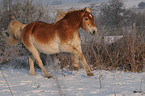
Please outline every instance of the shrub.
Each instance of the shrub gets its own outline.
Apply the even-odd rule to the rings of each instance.
[[[145,2],[141,2],[138,4],[138,8],[142,8],[141,9],[145,8]]]
[[[0,21],[1,21],[0,25],[0,29],[2,29],[6,30],[8,25],[10,22],[12,18],[10,18],[14,15],[16,18],[18,20],[24,23],[28,23],[33,21],[37,21],[42,17],[44,13],[44,9],[42,5],[39,2],[35,4],[33,1],[34,0],[3,0],[2,2],[1,0],[0,7]]]

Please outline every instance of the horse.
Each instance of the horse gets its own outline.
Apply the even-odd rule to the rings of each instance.
[[[79,28],[81,27],[92,35],[95,35],[93,34],[97,33],[97,29],[94,23],[94,16],[92,15],[90,10],[85,7],[81,10],[77,10],[68,12],[62,19],[57,21],[57,22],[50,24],[43,22],[33,22],[28,24],[23,28],[22,33],[22,41],[23,43],[26,47],[32,54],[33,55],[29,57],[30,73],[31,76],[36,75],[34,67],[34,61],[36,60],[37,63],[44,73],[46,78],[50,78],[52,77],[48,72],[43,65],[41,58],[40,60],[39,52],[41,52],[47,54],[53,54],[63,52],[73,53],[73,60],[72,65],[73,63],[73,68],[79,69],[79,62],[81,61],[86,71],[88,76],[92,76],[94,75],[86,61],[81,49],[81,41],[79,32]]]

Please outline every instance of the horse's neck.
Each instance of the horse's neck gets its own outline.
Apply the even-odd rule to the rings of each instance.
[[[81,19],[81,13],[79,12],[73,12],[75,13],[71,13],[63,19],[66,20],[63,22],[66,22],[68,27],[70,27],[70,30],[72,27],[73,30],[77,30],[78,31],[80,27]]]
[[[81,18],[81,14],[78,10],[78,12],[73,12],[69,14],[68,18],[65,18],[69,21],[67,22],[70,22],[75,25],[78,24],[80,25]]]

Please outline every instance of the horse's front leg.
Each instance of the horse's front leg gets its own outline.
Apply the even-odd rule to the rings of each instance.
[[[66,46],[70,49],[69,50],[74,54],[73,62],[73,66],[77,67],[78,69],[79,67],[79,61],[80,59],[86,71],[88,76],[93,76],[94,75],[91,70],[86,61],[86,59],[85,59],[81,49],[81,45],[80,45],[76,47],[75,47],[71,45]],[[72,50],[73,51],[71,51],[71,50]]]
[[[30,70],[30,75],[32,76],[36,75],[34,66],[34,62],[35,60],[33,56],[29,57]]]
[[[42,60],[40,58],[38,50],[32,45],[33,46],[28,47],[29,50],[32,54],[34,58],[39,66],[43,71],[45,75],[45,77],[50,78],[52,77],[48,72],[43,65]],[[34,63],[32,58],[29,58],[30,68],[30,74],[33,75],[34,74],[35,75],[34,67]]]
[[[91,70],[87,63],[85,58],[83,54],[81,52],[80,55],[80,60],[82,61],[83,65],[85,68],[88,76],[94,76],[94,75]]]

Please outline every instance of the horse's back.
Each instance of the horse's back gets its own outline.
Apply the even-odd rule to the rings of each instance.
[[[34,49],[34,47],[38,49],[40,51],[44,53],[50,54],[54,53],[58,53],[59,51],[59,38],[57,38],[56,33],[56,32],[53,28],[53,24],[49,24],[41,22],[34,22],[29,24],[24,28],[24,30],[22,32],[22,40],[26,47],[29,49],[33,47]]]
[[[30,41],[31,38],[31,42],[38,42],[43,44],[47,44],[48,43],[55,38],[55,33],[56,33],[53,27],[53,24],[49,24],[42,22],[33,22],[29,24],[28,24],[24,29],[22,33],[22,36],[23,42],[27,42]]]

